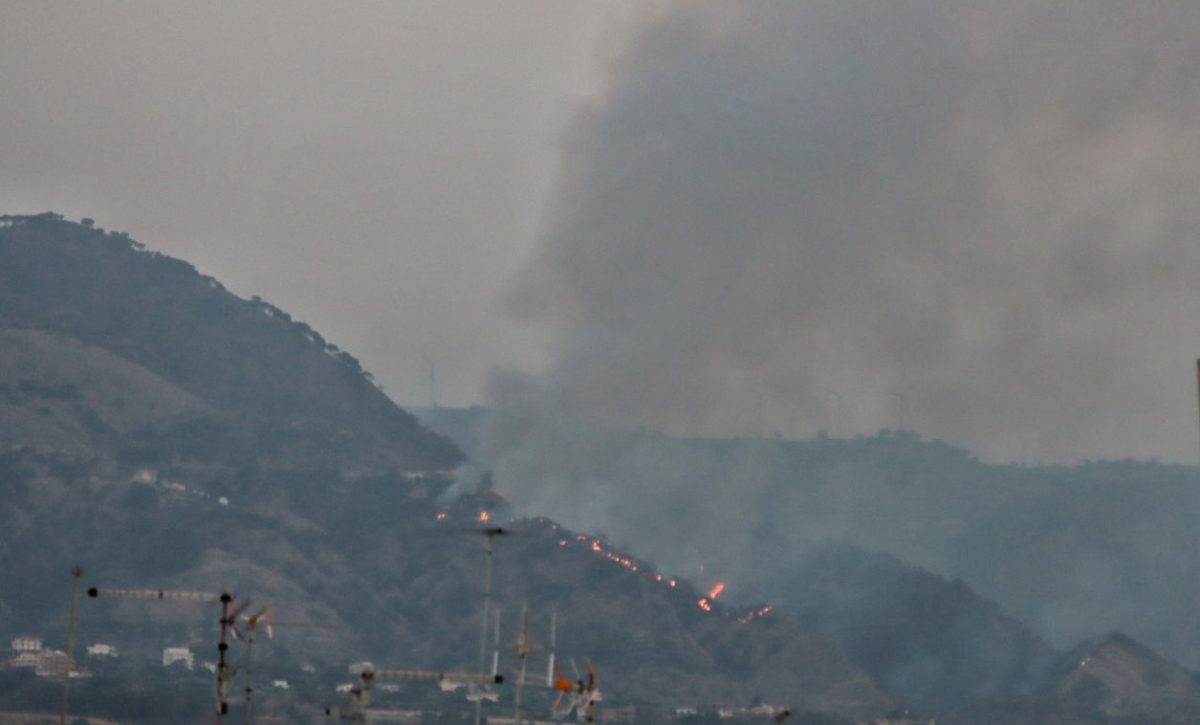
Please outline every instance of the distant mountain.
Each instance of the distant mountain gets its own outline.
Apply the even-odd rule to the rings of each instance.
[[[274,608],[277,639],[257,644],[254,666],[262,682],[278,678],[294,683],[286,693],[260,688],[261,712],[297,722],[345,699],[332,688],[349,679],[347,664],[366,659],[384,667],[473,669],[479,654],[483,564],[480,518],[504,521],[507,504],[490,490],[447,496],[461,453],[449,440],[424,428],[380,392],[353,358],[267,302],[239,299],[183,262],[148,251],[126,236],[48,215],[0,218],[0,578],[0,642],[19,635],[41,636],[52,648],[65,645],[69,568],[81,564],[85,586],[230,591]],[[512,667],[516,612],[528,602],[537,668],[544,668],[548,613],[557,612],[560,663],[591,659],[601,676],[607,707],[775,703],[852,716],[878,715],[894,703],[834,645],[774,612],[710,602],[689,581],[670,579],[604,540],[539,519],[510,524],[515,533],[495,540],[494,607],[504,613],[501,653],[505,668]],[[113,642],[123,653],[117,661],[86,661],[95,676],[72,687],[73,711],[136,721],[187,722],[206,720],[212,684],[207,673],[171,674],[156,663],[163,646],[190,645],[199,661],[215,659],[216,610],[209,605],[100,599],[80,602],[80,643]],[[57,684],[13,671],[0,672],[0,708],[55,707]],[[446,707],[466,701],[431,687],[376,693],[380,707]],[[544,713],[553,693],[532,687],[528,704]]]
[[[1058,658],[1048,673],[1043,688],[1027,697],[983,703],[951,719],[950,723],[1025,725],[1048,723],[1136,723],[1142,725],[1181,725],[1200,722],[1200,682],[1196,675],[1161,657],[1140,643],[1124,635],[1114,633],[1091,640]]]
[[[797,559],[776,588],[778,596],[771,600],[806,628],[836,642],[889,692],[919,711],[943,714],[986,698],[1024,694],[1037,687],[1056,651],[1021,623],[1003,614],[996,604],[981,597],[961,581],[948,581],[916,567],[906,566],[891,556],[866,552],[846,545],[815,546]]]
[[[1066,671],[1057,678],[1053,693],[1061,702],[1078,707],[1092,707],[1111,717],[1155,719],[1160,722],[1194,723],[1200,721],[1200,679],[1174,662],[1167,661],[1142,644],[1125,635],[1114,633],[1085,643],[1068,653],[1063,659]]]

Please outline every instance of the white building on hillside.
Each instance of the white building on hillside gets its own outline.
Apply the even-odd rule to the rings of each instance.
[[[17,652],[37,652],[42,650],[43,646],[43,641],[39,638],[27,636],[13,638],[11,642],[12,649]]]
[[[194,668],[194,656],[188,647],[168,647],[163,649],[163,654],[162,661],[163,667],[168,667],[176,663],[181,662],[190,670]]]

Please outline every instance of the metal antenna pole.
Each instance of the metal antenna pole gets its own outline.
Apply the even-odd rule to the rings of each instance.
[[[481,618],[481,636],[478,663],[478,671],[483,672],[486,655],[487,633],[489,621],[492,575],[493,545],[493,536],[490,531],[485,533],[485,573],[483,610]],[[474,721],[475,725],[481,725],[482,717],[482,699],[476,701]]]
[[[527,604],[523,602],[521,612],[521,625],[517,641],[517,654],[520,659],[520,672],[514,699],[514,725],[522,725],[522,715],[521,711],[526,674],[526,668],[529,650],[527,635],[527,627],[528,617]]]
[[[252,713],[252,695],[253,691],[252,678],[252,664],[253,648],[255,637],[256,627],[252,627],[248,629],[247,638],[247,642],[244,667],[245,673],[244,693],[245,697],[244,704],[244,722],[248,725],[253,722]]]
[[[491,675],[495,675],[499,674],[499,663],[501,639],[501,611],[498,609],[494,609],[494,636],[494,640]]]
[[[551,612],[550,642],[546,682],[546,687],[553,687],[554,683],[555,654],[556,646],[556,626],[557,612]]]
[[[81,577],[83,572],[81,567],[77,565],[72,570],[72,589],[69,620],[68,638],[63,679],[63,686],[59,719],[60,725],[66,725],[67,720],[70,679],[73,664],[76,636],[78,597]]]
[[[221,609],[219,642],[218,643],[217,692],[216,712],[215,723],[220,725],[223,716],[227,711],[226,691],[229,677],[228,666],[226,660],[226,653],[228,648],[227,639],[227,631],[233,622],[230,613],[232,597],[228,592],[220,594]]]

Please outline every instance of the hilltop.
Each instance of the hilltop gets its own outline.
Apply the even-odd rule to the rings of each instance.
[[[22,336],[20,346],[5,346],[0,369],[13,376],[7,383],[8,401],[0,420],[11,441],[41,447],[102,447],[113,442],[103,436],[111,431],[122,438],[145,429],[148,435],[169,435],[172,427],[224,438],[216,443],[227,446],[250,431],[274,430],[274,440],[264,441],[277,457],[304,459],[319,450],[323,461],[331,452],[343,466],[396,466],[411,470],[450,468],[461,458],[450,442],[430,433],[384,395],[352,355],[325,341],[315,330],[261,299],[242,300],[185,262],[149,250],[126,234],[68,222],[51,213],[37,216],[0,219],[0,327]],[[29,410],[12,397],[22,391],[60,402],[34,430],[21,425]],[[58,387],[29,390],[35,383]],[[150,403],[127,395],[156,398]],[[152,409],[159,397],[164,410]]]

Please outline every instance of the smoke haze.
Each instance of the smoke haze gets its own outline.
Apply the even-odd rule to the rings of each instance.
[[[1196,427],[1192,369],[1200,324],[1196,195],[1200,173],[1196,117],[1200,62],[1192,43],[1200,12],[1189,2],[1161,2],[1134,9],[1123,3],[822,3],[687,4],[659,18],[612,64],[605,95],[576,119],[566,143],[546,233],[510,295],[516,313],[550,333],[553,362],[528,384],[546,407],[574,418],[702,435],[852,433],[901,426],[966,445],[988,460],[1057,461],[1134,456],[1194,460]]]
[[[603,95],[576,118],[567,137],[544,235],[509,292],[512,312],[550,337],[551,362],[536,373],[494,370],[487,389],[492,412],[484,447],[498,490],[525,507],[585,530],[599,530],[666,567],[695,576],[701,567],[769,593],[772,574],[809,542],[843,540],[967,580],[1061,645],[1118,626],[1196,662],[1195,632],[1180,642],[1177,629],[1189,595],[1173,596],[1148,620],[1146,606],[1195,563],[1186,552],[1165,563],[1152,552],[1177,547],[1177,519],[1156,508],[1129,528],[1138,497],[1125,483],[1082,489],[1051,486],[1042,472],[986,491],[940,471],[937,485],[895,490],[886,472],[824,461],[816,485],[771,441],[682,443],[666,436],[848,436],[899,427],[964,446],[987,462],[1059,462],[1136,457],[1192,462],[1197,456],[1194,366],[1200,330],[1198,223],[1200,63],[1200,8],[1193,4],[882,2],[691,3],[658,16],[611,62]],[[1186,496],[1173,498],[1186,519],[1199,503]],[[1033,542],[1016,560],[1011,541]],[[1139,571],[1158,582],[1139,589]]]

